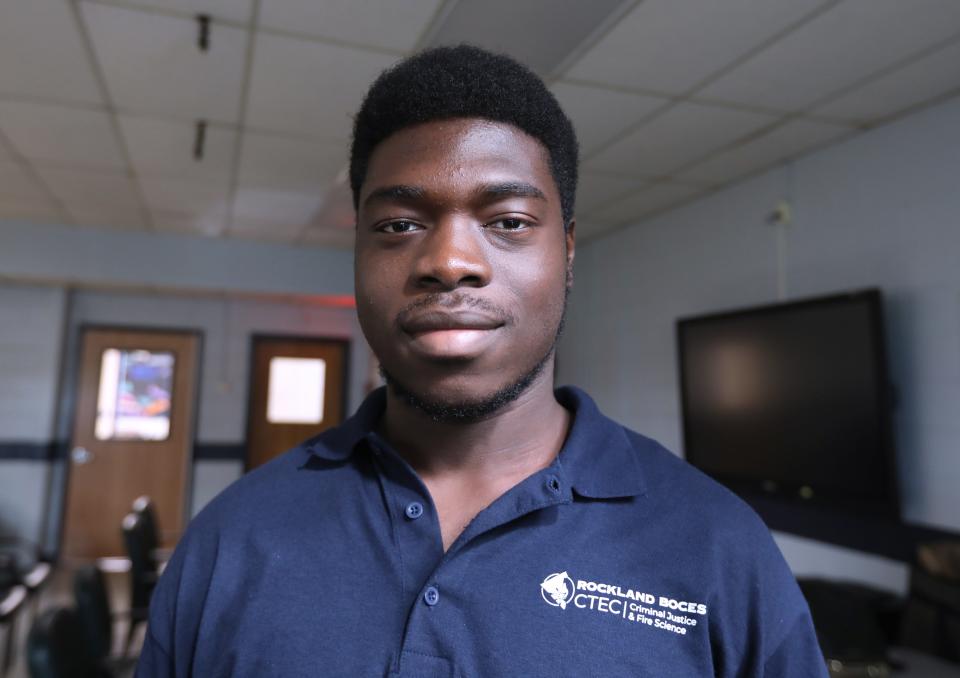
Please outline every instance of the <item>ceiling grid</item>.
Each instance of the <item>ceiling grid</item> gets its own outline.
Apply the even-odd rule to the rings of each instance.
[[[579,235],[588,238],[699,198],[725,185],[849,137],[960,92],[960,4],[953,0],[678,0],[526,0],[522,7],[513,0],[308,0],[6,0],[0,8],[0,218],[75,225],[258,239],[325,247],[352,245],[352,200],[345,176],[351,117],[368,85],[380,71],[416,49],[464,40],[513,54],[541,73],[572,118],[581,139],[584,177],[578,198]],[[211,16],[209,51],[196,46],[198,13]],[[203,159],[192,159],[198,120],[206,122]]]
[[[132,191],[135,196],[143,223],[140,225],[153,229],[152,217],[146,206],[141,185],[137,180],[136,170],[130,160],[130,156],[113,106],[113,101],[101,65],[96,56],[92,43],[89,29],[84,20],[79,6],[75,3],[71,2],[69,6],[73,21],[79,35],[89,64],[93,71],[95,80],[102,100],[106,105],[114,138],[118,145],[125,164],[125,170],[132,179]],[[108,202],[112,196],[97,197],[101,202]]]

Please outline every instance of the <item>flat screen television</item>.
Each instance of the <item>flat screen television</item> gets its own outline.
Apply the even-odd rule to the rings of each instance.
[[[687,461],[739,493],[772,495],[793,500],[895,518],[900,515],[891,427],[892,399],[886,365],[881,292],[869,290],[677,320],[677,332],[684,443]]]

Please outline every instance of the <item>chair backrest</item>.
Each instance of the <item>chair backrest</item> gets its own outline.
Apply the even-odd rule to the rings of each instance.
[[[31,678],[92,678],[98,672],[96,663],[85,645],[82,625],[74,610],[67,607],[55,607],[45,611],[36,618],[28,634],[27,649],[27,661]]]
[[[131,565],[131,607],[136,608],[148,608],[151,594],[157,578],[157,569],[153,559],[146,526],[142,515],[134,512],[126,515],[122,523],[123,538]]]
[[[74,590],[77,614],[82,624],[87,647],[92,655],[98,660],[102,660],[110,654],[112,643],[112,623],[108,597],[103,574],[95,565],[87,564],[77,569],[74,574]]]
[[[147,545],[150,549],[150,557],[155,560],[153,554],[160,546],[160,528],[157,522],[157,514],[153,507],[153,500],[145,494],[133,500],[133,512],[139,515],[143,522],[143,529],[144,537],[147,541]]]

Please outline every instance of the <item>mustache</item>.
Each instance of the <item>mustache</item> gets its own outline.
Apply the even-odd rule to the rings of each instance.
[[[416,313],[425,309],[455,309],[459,310],[472,309],[493,317],[504,324],[513,323],[515,319],[509,311],[485,299],[468,295],[462,292],[454,292],[452,293],[431,293],[417,299],[406,306],[398,313],[394,324],[399,329],[411,320]]]

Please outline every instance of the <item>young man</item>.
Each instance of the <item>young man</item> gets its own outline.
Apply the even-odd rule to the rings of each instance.
[[[526,677],[531,676],[712,676],[785,678],[827,675],[804,600],[765,527],[743,503],[655,443],[605,418],[586,394],[574,388],[553,389],[554,352],[572,279],[577,148],[573,128],[539,78],[515,62],[471,47],[425,51],[384,73],[371,88],[355,121],[350,174],[357,209],[356,298],[363,332],[381,363],[387,386],[371,395],[352,419],[244,477],[210,504],[187,530],[156,591],[138,676],[284,676]]]

